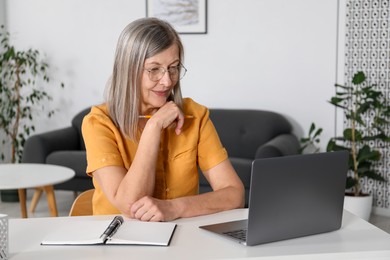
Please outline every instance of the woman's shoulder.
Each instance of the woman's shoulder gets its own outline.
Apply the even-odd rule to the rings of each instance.
[[[208,113],[208,109],[207,107],[196,102],[193,99],[189,98],[184,98],[183,101],[183,108],[184,112],[186,115],[201,116],[206,115],[204,114]]]
[[[90,111],[84,118],[83,122],[89,122],[93,121],[94,122],[98,121],[103,122],[111,122],[111,120],[108,111],[107,105],[104,102],[103,104],[92,106]]]
[[[101,104],[97,105],[91,107],[91,110],[89,114],[92,115],[104,115],[108,116],[108,109],[106,103]]]

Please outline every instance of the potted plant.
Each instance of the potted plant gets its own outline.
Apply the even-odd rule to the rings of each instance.
[[[351,85],[347,86],[336,84],[336,93],[329,102],[336,107],[342,110],[347,121],[348,125],[344,130],[342,136],[335,137],[330,139],[327,146],[327,151],[347,150],[350,152],[349,163],[349,174],[346,187],[349,192],[346,197],[345,208],[355,211],[348,207],[350,195],[354,201],[359,198],[367,201],[369,212],[364,213],[359,211],[354,212],[368,220],[371,211],[372,201],[372,197],[368,194],[364,192],[361,186],[361,179],[368,178],[383,182],[387,181],[380,174],[375,164],[382,159],[381,149],[390,142],[390,137],[385,133],[385,129],[389,127],[390,108],[384,94],[380,91],[375,89],[375,84],[370,84],[366,82],[366,75],[362,72],[357,72],[353,77]]]
[[[300,140],[301,146],[298,152],[301,154],[310,153],[316,153],[320,152],[320,147],[319,149],[318,145],[320,142],[320,136],[323,130],[322,128],[317,128],[315,124],[316,123],[312,123],[309,130],[308,135],[307,137],[302,137]]]
[[[42,83],[49,83],[49,78],[47,74],[49,65],[41,59],[40,51],[31,49],[26,50],[19,50],[10,43],[10,34],[6,31],[2,24],[0,32],[0,137],[2,144],[2,148],[0,154],[1,161],[8,161],[12,163],[17,163],[21,161],[25,140],[35,129],[33,120],[35,115],[41,110],[47,112],[48,117],[52,117],[54,110],[45,110],[45,101],[49,101],[53,98],[42,88]],[[11,201],[15,201],[16,192],[2,191],[2,200]],[[9,199],[7,198],[7,194],[13,194]],[[9,145],[11,149],[3,149]]]

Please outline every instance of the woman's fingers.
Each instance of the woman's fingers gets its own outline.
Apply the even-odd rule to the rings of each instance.
[[[184,118],[185,118],[183,113],[180,109],[173,101],[169,101],[163,106],[153,115],[152,119],[161,121],[160,122],[160,126],[164,129],[174,124],[176,134],[179,135],[184,124]]]

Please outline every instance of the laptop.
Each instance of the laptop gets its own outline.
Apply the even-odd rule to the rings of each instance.
[[[334,152],[298,155],[254,160],[252,164],[251,180],[249,200],[248,219],[202,226],[199,228],[216,233],[245,245],[250,246],[289,239],[333,231],[341,227],[346,180],[348,168],[348,151],[338,151]]]

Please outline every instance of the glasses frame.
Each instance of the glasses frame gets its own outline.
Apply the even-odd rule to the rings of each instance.
[[[169,76],[171,79],[172,81],[172,76],[170,72],[169,73],[169,69],[173,67],[177,67],[179,70],[179,76],[177,80],[181,80],[186,74],[187,70],[184,66],[184,65],[180,63],[179,65],[175,66],[171,66],[167,68],[162,67],[158,67],[158,70],[161,72],[163,69],[163,73],[162,73],[160,78],[156,80],[153,80],[151,77],[151,71],[154,69],[148,69],[144,68],[144,70],[148,72],[149,79],[154,82],[158,82],[159,81],[164,77],[165,73],[167,73],[168,71]],[[180,76],[181,73],[184,68],[184,72],[182,76]]]

